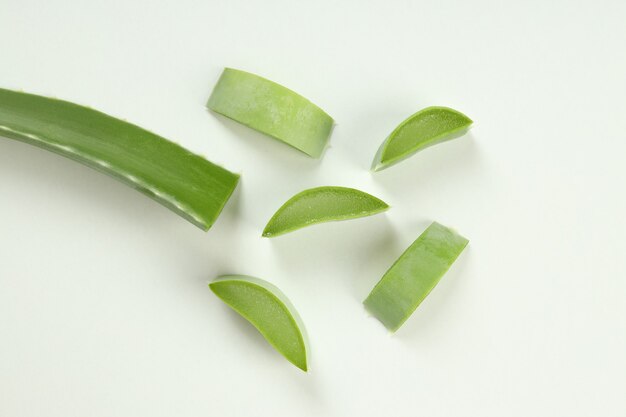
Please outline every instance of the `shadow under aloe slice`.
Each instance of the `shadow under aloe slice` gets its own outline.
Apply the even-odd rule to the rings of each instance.
[[[473,123],[471,119],[458,111],[445,107],[428,107],[414,114],[402,122],[385,140],[379,148],[372,164],[372,171],[379,171],[387,168],[430,146],[462,136],[467,132]]]
[[[311,225],[325,222],[352,219],[373,215],[386,211],[389,207],[385,202],[365,192],[352,188],[332,186],[323,186],[302,191],[294,196],[281,206],[268,222],[263,232],[262,237],[275,237]]]
[[[278,288],[266,281],[253,277],[241,275],[228,275],[220,277],[209,284],[210,289],[223,301],[230,307],[251,323],[265,338],[272,346],[294,365],[306,372],[308,368],[307,361],[307,354],[308,348],[304,326],[296,310],[286,297]]]
[[[34,145],[72,159],[111,176],[143,193],[204,230],[208,230],[215,221],[238,183],[239,176],[172,142],[139,127],[92,109],[69,102],[0,88],[0,135]]]
[[[364,302],[365,307],[390,330],[395,332],[411,315],[436,285],[468,244],[468,240],[451,229],[434,221],[411,245],[396,261],[376,285]]]
[[[321,109],[307,99],[293,91],[276,83],[251,73],[226,67],[220,77],[207,103],[209,109],[283,142],[297,149],[314,158],[319,158],[326,146],[334,123],[333,119]]]

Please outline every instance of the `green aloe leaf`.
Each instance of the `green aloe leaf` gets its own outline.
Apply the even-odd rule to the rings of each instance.
[[[331,221],[352,219],[377,214],[387,210],[389,206],[383,201],[365,192],[351,188],[331,186],[324,186],[305,190],[295,195],[280,207],[267,224],[262,235],[266,237],[274,237],[314,224]]]
[[[379,148],[372,164],[372,170],[377,171],[385,169],[432,145],[464,135],[473,123],[471,119],[458,111],[445,107],[428,107],[414,114],[402,122],[386,139]]]
[[[364,302],[365,307],[389,329],[394,332],[405,322],[435,286],[468,244],[468,240],[458,234],[454,231],[434,221],[401,256],[384,275],[371,292]]]
[[[332,118],[321,109],[302,96],[278,84],[264,78],[241,70],[225,68],[207,103],[209,109],[283,142],[315,158],[319,158],[327,144],[334,123]]]
[[[307,372],[307,344],[305,330],[299,315],[287,298],[278,288],[266,281],[254,277],[239,275],[230,275],[221,277],[209,284],[210,289],[223,301],[230,307],[255,326],[271,345],[293,364],[302,370]]]
[[[34,145],[67,157],[111,176],[145,194],[204,230],[208,230],[217,218],[238,183],[239,176],[214,164],[174,143],[141,128],[92,109],[65,101],[0,88],[0,135]]]

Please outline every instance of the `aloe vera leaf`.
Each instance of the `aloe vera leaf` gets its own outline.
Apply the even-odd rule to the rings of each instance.
[[[305,98],[291,90],[271,81],[251,73],[226,67],[214,88],[206,106],[213,111],[281,141],[297,149],[314,158],[319,158],[327,144],[334,123],[332,118],[320,108]]]
[[[304,326],[296,310],[284,294],[275,286],[266,281],[253,277],[241,275],[228,275],[220,277],[208,285],[210,289],[223,301],[230,307],[251,323],[265,338],[270,344],[288,360],[303,371],[307,372],[307,340]]]
[[[281,206],[268,222],[263,232],[262,237],[274,237],[311,225],[324,222],[353,219],[373,215],[386,211],[389,207],[387,203],[365,192],[351,188],[332,186],[323,186],[302,191],[294,196]]]
[[[394,332],[407,320],[419,305],[432,290],[468,244],[468,240],[449,228],[438,223],[433,222],[396,261],[372,290],[364,302],[365,307],[389,329]]]
[[[430,146],[464,135],[469,129],[473,122],[465,115],[448,107],[428,107],[414,114],[402,122],[385,140],[379,148],[372,164],[372,170],[379,171],[387,168]]]
[[[239,176],[214,164],[174,143],[141,128],[92,109],[69,102],[0,88],[0,135],[34,145],[67,157],[111,176],[145,194],[204,230],[208,230],[215,221],[238,183]]]

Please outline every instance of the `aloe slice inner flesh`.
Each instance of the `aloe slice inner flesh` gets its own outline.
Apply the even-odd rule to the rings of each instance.
[[[372,170],[377,171],[385,169],[405,159],[419,151],[433,145],[464,135],[469,129],[473,122],[465,115],[448,107],[428,107],[414,114],[402,122],[386,139],[379,148],[372,164]]]
[[[213,111],[281,141],[297,149],[314,158],[319,158],[327,144],[334,123],[332,118],[317,106],[305,98],[291,90],[271,81],[251,73],[231,68],[226,68],[219,79],[207,103],[207,107]]]
[[[34,145],[67,157],[116,178],[160,203],[204,230],[208,230],[217,218],[236,186],[239,176],[153,133],[95,110],[65,101],[0,88],[0,135]]]
[[[253,277],[241,275],[230,275],[221,277],[209,284],[210,289],[223,301],[230,307],[255,326],[271,345],[293,364],[302,370],[307,372],[307,344],[305,330],[299,315],[287,298],[278,288],[266,281]]]
[[[438,223],[433,222],[413,243],[400,257],[384,275],[368,296],[364,302],[365,307],[389,329],[394,332],[405,322],[435,286],[468,244],[468,240],[449,228]]]
[[[295,195],[280,207],[267,224],[263,232],[263,237],[274,237],[314,224],[331,221],[351,219],[368,216],[383,212],[389,208],[387,203],[365,192],[352,188],[332,186],[324,186],[305,190]]]

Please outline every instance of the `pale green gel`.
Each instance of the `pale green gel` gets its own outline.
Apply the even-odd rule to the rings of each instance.
[[[266,281],[253,277],[241,275],[226,275],[218,278],[208,285],[213,292],[230,307],[255,326],[268,342],[288,360],[302,370],[306,372],[308,368],[307,361],[308,344],[304,326],[296,310],[287,298],[277,287]]]
[[[473,122],[465,115],[455,110],[445,107],[428,107],[414,114],[402,122],[386,139],[379,148],[372,164],[372,170],[379,171],[387,168],[430,146],[464,135],[469,129]]]
[[[389,206],[383,201],[365,192],[352,188],[332,186],[323,186],[302,191],[294,196],[281,206],[269,221],[263,232],[263,237],[274,237],[311,225],[324,222],[352,219],[377,214],[387,210]]]

